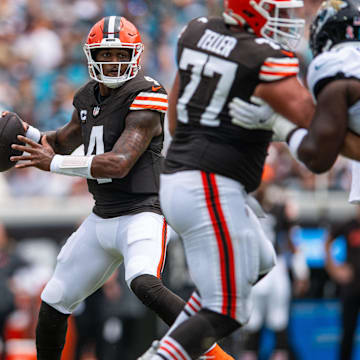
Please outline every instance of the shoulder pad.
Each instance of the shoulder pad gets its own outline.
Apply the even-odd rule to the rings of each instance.
[[[309,66],[307,76],[307,81],[308,87],[312,95],[314,100],[316,100],[317,94],[317,85],[323,80],[336,77],[338,73],[343,71],[343,67],[344,63],[340,53],[334,52],[324,52],[318,56],[313,59]]]

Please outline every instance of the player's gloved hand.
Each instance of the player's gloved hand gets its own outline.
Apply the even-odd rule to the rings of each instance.
[[[286,141],[287,137],[291,131],[295,129],[297,126],[277,113],[275,113],[271,107],[261,99],[253,96],[249,99],[253,102],[249,103],[239,98],[234,98],[229,105],[230,110],[229,113],[232,117],[232,122],[235,124],[250,130],[264,130],[273,131],[274,133],[272,141]]]
[[[268,104],[258,97],[252,96],[250,100],[253,103],[249,103],[237,97],[235,97],[229,105],[230,110],[229,113],[232,117],[232,122],[235,124],[248,129],[253,130],[259,129],[272,131],[273,123],[272,117],[274,114],[273,110]]]

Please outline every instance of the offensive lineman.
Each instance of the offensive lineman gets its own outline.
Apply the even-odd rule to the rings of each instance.
[[[124,260],[126,281],[131,289],[143,303],[153,310],[168,324],[172,324],[185,305],[184,301],[164,287],[160,279],[164,265],[169,229],[160,209],[158,197],[159,177],[163,139],[163,120],[167,107],[167,93],[159,83],[141,72],[139,63],[143,47],[139,32],[131,22],[120,16],[111,16],[101,19],[90,31],[84,49],[88,62],[89,73],[92,80],[83,86],[75,95],[73,103],[75,107],[71,121],[62,128],[42,136],[38,130],[25,124],[27,138],[20,137],[27,145],[26,154],[12,159],[25,161],[16,168],[34,166],[45,171],[87,178],[89,190],[95,199],[93,212],[70,237],[58,256],[56,270],[41,295],[42,300],[36,334],[37,360],[60,360],[67,328],[67,318],[81,301],[99,288]],[[216,345],[203,357],[214,359],[233,359]],[[74,156],[68,155],[83,142],[86,156]],[[25,146],[12,146],[24,152]]]
[[[290,95],[287,105],[278,102],[277,110],[288,115],[299,124],[306,126],[313,110],[305,105],[311,103],[311,97],[298,83],[296,76],[299,69],[298,60],[288,47],[301,38],[299,32],[304,24],[303,20],[290,17],[290,11],[303,6],[302,0],[242,0],[225,0],[224,18],[198,18],[191,21],[179,37],[177,59],[179,68],[169,99],[169,125],[173,138],[166,158],[160,186],[160,200],[162,209],[169,223],[182,238],[190,273],[200,293],[202,304],[200,311],[186,320],[180,316],[165,336],[142,356],[140,360],[183,360],[196,359],[210,343],[226,336],[248,321],[250,313],[249,298],[251,287],[274,266],[274,250],[263,232],[254,212],[246,203],[248,199],[246,193],[255,190],[259,184],[268,146],[272,136],[272,131],[247,131],[232,120],[228,106],[236,95],[247,101],[253,94],[275,101],[284,92]],[[297,96],[296,102],[291,95]]]

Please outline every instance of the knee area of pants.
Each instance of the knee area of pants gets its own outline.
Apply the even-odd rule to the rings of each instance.
[[[159,295],[159,291],[161,294],[161,291],[164,286],[161,281],[161,280],[151,275],[141,275],[132,280],[130,287],[136,296],[142,301],[148,305],[154,301]]]
[[[138,256],[130,259],[126,265],[125,275],[125,279],[129,287],[131,288],[131,284],[133,280],[142,275],[150,274],[155,276],[156,272],[156,268],[155,270],[153,269],[149,260],[148,257],[142,256]]]
[[[56,279],[52,278],[47,284],[43,291],[41,295],[41,299],[45,302],[50,305],[54,305],[62,302],[63,299],[64,289],[62,282]]]

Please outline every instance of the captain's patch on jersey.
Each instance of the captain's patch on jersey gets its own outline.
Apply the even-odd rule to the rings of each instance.
[[[267,57],[260,69],[259,78],[265,81],[270,81],[279,80],[285,77],[294,76],[298,75],[299,69],[299,62],[297,58],[293,58],[289,57],[283,58]]]
[[[168,99],[167,94],[160,93],[146,92],[140,92],[134,100],[130,107],[130,110],[153,110],[161,112],[166,113],[168,106]]]
[[[87,110],[80,110],[80,118],[82,123],[85,123],[87,119]]]

